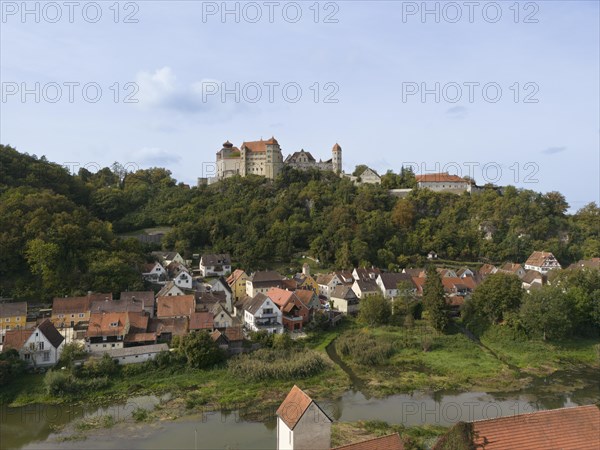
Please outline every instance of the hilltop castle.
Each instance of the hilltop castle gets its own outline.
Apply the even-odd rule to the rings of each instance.
[[[299,169],[315,168],[320,170],[331,171],[338,174],[342,173],[342,150],[340,145],[336,143],[332,149],[332,158],[326,161],[318,161],[308,152],[301,150],[290,155],[284,161],[281,148],[277,140],[273,137],[267,140],[243,142],[240,148],[234,147],[232,143],[227,141],[223,144],[223,148],[216,153],[216,176],[209,181],[214,182],[235,175],[245,176],[252,174],[266,177],[270,179],[275,179],[285,164]]]

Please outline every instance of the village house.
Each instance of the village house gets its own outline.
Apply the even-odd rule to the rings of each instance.
[[[593,405],[561,408],[475,421],[467,424],[469,432],[460,432],[461,441],[457,441],[454,428],[438,439],[432,450],[453,450],[457,448],[468,448],[490,450],[500,450],[513,449],[526,450],[549,449],[595,450],[600,448],[600,410],[597,405]],[[464,428],[465,424],[461,423],[455,426]]]
[[[381,184],[381,178],[376,171],[368,167],[357,176],[346,174],[343,175],[349,179],[353,182],[357,184]]]
[[[347,285],[339,285],[332,291],[330,299],[333,305],[333,308],[345,314],[354,314],[358,313],[360,305],[360,300],[352,289],[352,287]]]
[[[498,269],[493,265],[491,264],[485,264],[480,267],[480,268],[478,272],[481,278],[484,279],[488,276],[497,272]]]
[[[150,254],[153,256],[166,268],[170,263],[174,261],[183,265],[185,265],[186,262],[181,255],[177,252],[172,252],[154,251]]]
[[[222,293],[225,298],[225,306],[228,311],[233,311],[233,293],[229,285],[223,277],[218,278],[214,279],[209,282],[210,288],[210,293]]]
[[[51,321],[47,319],[40,323],[37,327],[30,329],[21,329],[7,330],[3,346],[3,351],[7,351],[11,349],[17,350],[21,359],[25,361],[28,365],[36,368],[54,366],[60,358],[64,346],[65,338],[58,331]]]
[[[215,328],[214,323],[214,316],[212,312],[208,311],[203,311],[199,312],[194,312],[190,315],[189,326],[189,331],[208,331],[212,332]]]
[[[370,281],[375,281],[381,272],[378,268],[371,267],[373,268],[355,268],[352,273],[353,280]]]
[[[128,304],[132,304],[141,303],[143,312],[144,311],[147,313],[149,317],[154,317],[155,313],[155,307],[156,303],[153,291],[125,291],[120,293],[120,300]]]
[[[282,326],[290,331],[301,331],[303,326],[308,322],[310,309],[298,298],[294,292],[278,288],[271,288],[266,295],[275,303],[282,313]]]
[[[222,303],[215,303],[210,310],[213,315],[214,328],[219,329],[225,329],[237,325],[237,322],[231,314],[227,310]]]
[[[311,290],[307,289],[297,289],[294,293],[302,303],[308,307],[311,313],[315,310],[321,308],[321,303],[317,293]]]
[[[447,192],[459,194],[463,192],[472,192],[472,182],[456,175],[451,175],[447,172],[443,173],[435,173],[419,175],[416,175],[416,180],[418,188],[426,188],[436,192]]]
[[[235,269],[229,276],[226,281],[232,291],[234,302],[246,295],[246,281],[248,280],[248,276],[244,270],[240,269]]]
[[[149,318],[144,312],[97,312],[91,314],[89,323],[85,338],[87,351],[92,352],[103,352],[110,349],[121,348],[125,347],[128,343],[139,345],[147,343],[154,343],[156,339],[154,335],[147,333]],[[138,333],[141,335],[134,337]]]
[[[93,301],[113,300],[112,293],[90,293],[86,296],[76,297],[54,297],[53,302],[51,320],[57,328],[75,327],[79,324],[88,324],[91,312],[91,305]]]
[[[2,344],[5,333],[9,330],[21,329],[26,327],[27,309],[27,302],[13,302],[9,303],[0,303],[0,345]]]
[[[259,331],[264,330],[270,333],[283,333],[282,318],[282,312],[270,298],[264,294],[258,293],[252,298],[243,303],[243,317],[244,325],[251,331]]]
[[[296,284],[295,289],[307,289],[315,292],[318,297],[319,294],[319,288],[318,284],[315,279],[311,276],[310,271],[310,267],[306,262],[302,268],[302,272],[296,274],[293,278]]]
[[[169,346],[165,343],[161,343],[159,344],[154,344],[131,347],[109,349],[106,352],[113,360],[121,365],[140,363],[155,359],[158,354],[162,352],[169,352]]]
[[[316,280],[318,284],[320,294],[330,300],[331,295],[333,291],[337,286],[344,285],[350,286],[354,283],[354,279],[351,272],[343,271],[336,271],[329,274],[319,275]]]
[[[521,264],[517,263],[514,263],[508,262],[504,264],[499,268],[498,268],[497,272],[511,274],[513,274],[517,276],[521,279],[525,276],[525,270]]]
[[[380,294],[380,290],[375,280],[366,280],[358,279],[360,280],[355,280],[352,286],[352,289],[358,298],[361,299],[365,298],[369,296]]]
[[[461,278],[457,277],[443,277],[441,279],[444,289],[447,294],[452,294],[456,295],[465,296],[471,294],[476,287],[476,284],[474,279],[470,277]]]
[[[398,286],[402,284],[414,288],[412,283],[412,279],[410,275],[405,273],[381,273],[377,278],[376,283],[380,290],[383,296],[388,299],[395,298],[400,294]]]
[[[268,290],[274,287],[282,288],[283,284],[283,277],[278,273],[274,271],[258,271],[251,275],[246,282],[246,295],[253,298],[256,294],[261,293],[265,294]]]
[[[175,261],[173,261],[167,266],[167,270],[169,277],[174,283],[177,286],[182,289],[192,289],[192,283],[193,285],[192,277],[187,267],[180,263]]]
[[[167,272],[165,268],[161,263],[157,262],[145,264],[141,267],[142,277],[145,281],[156,284],[161,284],[167,281]]]
[[[525,275],[521,280],[522,284],[522,288],[528,292],[533,289],[541,287],[545,282],[545,277],[540,272],[533,270],[527,270]]]
[[[184,293],[182,289],[176,285],[173,281],[170,281],[165,284],[157,294],[156,297],[176,296],[180,296],[184,295]]]
[[[231,259],[229,254],[206,254],[201,256],[199,266],[200,274],[204,277],[225,276],[231,274]]]
[[[156,337],[157,342],[170,342],[174,336],[183,337],[188,333],[188,329],[189,317],[172,317],[170,318],[154,318],[149,320],[148,327],[148,332]]]
[[[243,342],[244,344],[244,338],[243,331],[241,326],[228,327],[224,330],[215,330],[210,334],[212,339],[218,344],[221,349],[226,351],[230,354],[238,354],[244,352]]]
[[[156,317],[160,319],[167,318],[189,318],[196,309],[196,300],[194,295],[185,295],[181,296],[175,296],[157,297],[157,312]]]
[[[525,270],[533,270],[545,275],[550,271],[562,268],[560,264],[557,260],[552,253],[548,252],[538,251],[534,251],[530,256],[525,263]]]

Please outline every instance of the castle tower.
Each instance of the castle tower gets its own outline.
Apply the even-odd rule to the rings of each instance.
[[[304,263],[302,269],[302,274],[306,276],[310,276],[310,265],[308,263]]]
[[[332,169],[334,173],[338,174],[342,173],[342,150],[341,146],[337,143],[333,146],[332,153]]]
[[[283,159],[280,147],[277,140],[273,137],[265,142],[265,154],[266,158],[265,165],[265,176],[270,179],[275,179],[279,174],[282,169],[283,163]]]

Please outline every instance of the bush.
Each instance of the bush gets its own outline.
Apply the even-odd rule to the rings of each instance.
[[[272,379],[283,380],[288,380],[311,377],[325,370],[328,364],[325,358],[320,353],[310,350],[283,351],[272,349],[261,349],[249,354],[236,356],[229,361],[228,365],[228,369],[230,373],[244,380],[260,381]]]
[[[136,408],[132,413],[132,417],[136,422],[140,422],[144,421],[148,419],[148,411],[142,408]]]
[[[14,380],[25,371],[26,366],[25,362],[20,359],[18,352],[14,348],[0,354],[0,387],[7,384]]]
[[[46,373],[44,377],[44,383],[46,391],[49,395],[55,396],[66,395],[71,393],[73,388],[74,380],[73,376],[69,373],[65,371],[53,371],[53,370]]]
[[[335,343],[337,351],[343,356],[351,358],[355,362],[362,365],[384,365],[395,352],[394,345],[390,342],[384,341],[383,338],[376,338],[365,333],[354,334],[346,333],[336,339]]]

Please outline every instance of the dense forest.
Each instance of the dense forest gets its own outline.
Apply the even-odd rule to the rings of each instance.
[[[501,189],[488,185],[481,193],[457,195],[416,189],[406,198],[398,199],[387,194],[389,188],[414,186],[414,174],[406,170],[384,175],[382,186],[360,185],[326,172],[285,169],[277,180],[271,181],[258,176],[236,177],[208,186],[190,187],[176,181],[165,168],[153,168],[127,173],[117,164],[94,173],[82,168],[75,176],[59,165],[0,144],[0,296],[45,301],[53,296],[82,293],[88,290],[113,291],[142,288],[138,269],[153,248],[132,239],[123,239],[118,235],[149,227],[166,226],[171,228],[163,240],[163,249],[176,250],[187,256],[205,251],[230,252],[238,266],[251,270],[272,266],[276,262],[293,262],[300,253],[317,258],[326,266],[346,268],[356,265],[374,265],[391,270],[423,264],[426,253],[434,249],[442,259],[470,262],[524,261],[534,249],[552,251],[563,265],[600,254],[599,207],[592,203],[572,215],[567,214],[568,204],[559,192],[542,194],[509,186]]]

